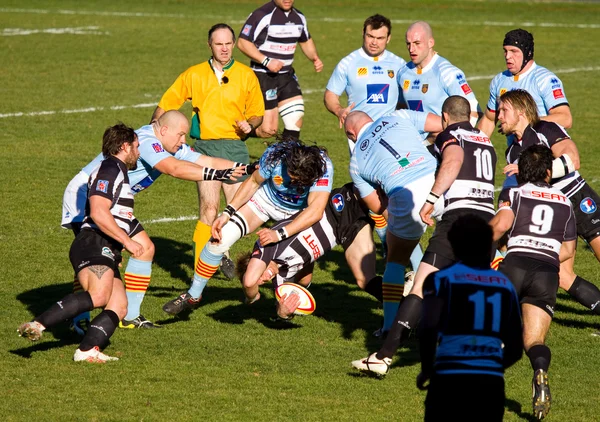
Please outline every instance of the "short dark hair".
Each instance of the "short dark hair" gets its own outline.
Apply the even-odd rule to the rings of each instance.
[[[492,259],[491,252],[492,252],[493,232],[491,226],[482,218],[474,214],[466,214],[459,217],[452,225],[448,233],[448,239],[452,247],[455,256],[457,260],[471,266],[489,266]]]
[[[365,35],[368,26],[375,30],[379,29],[383,27],[388,27],[388,36],[391,35],[392,29],[392,25],[390,20],[384,16],[379,14],[374,15],[369,17],[365,21],[363,27],[363,35]]]
[[[214,25],[209,29],[208,34],[208,42],[210,45],[212,35],[216,30],[223,29],[227,29],[232,32],[233,41],[235,42],[236,37],[235,36],[234,30],[227,24],[223,23],[219,23]]]
[[[118,154],[123,144],[128,143],[134,143],[137,137],[134,130],[134,129],[122,123],[119,123],[106,129],[103,135],[102,152],[104,157],[107,158]]]
[[[552,163],[554,158],[551,149],[545,145],[541,144],[536,144],[524,149],[519,155],[517,180],[519,184],[526,183],[537,183],[546,182],[547,175],[547,171],[552,169]]]
[[[457,122],[465,121],[469,121],[471,112],[470,102],[466,98],[456,95],[454,95],[447,98],[444,102],[442,108],[442,112],[448,113],[451,120]]]

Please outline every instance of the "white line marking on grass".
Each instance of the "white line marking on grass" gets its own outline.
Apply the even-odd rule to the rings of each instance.
[[[195,215],[189,215],[191,216],[170,217],[160,218],[143,221],[142,224],[165,223],[174,222],[185,221],[196,220],[199,218]]]
[[[52,34],[87,35],[107,35],[110,33],[106,32],[98,31],[99,27],[97,26],[84,26],[86,27],[63,28],[30,29],[16,28],[4,28],[0,36],[16,36],[31,35],[43,33],[48,34]]]
[[[105,107],[101,106],[94,107],[90,107],[79,109],[51,111],[22,112],[6,113],[0,113],[0,118],[21,117],[28,117],[59,114],[67,114],[84,113],[108,110],[119,110],[141,108],[152,108],[157,106],[157,102],[145,103],[130,105],[121,105]],[[600,71],[600,66],[586,66],[588,67],[559,69],[553,72],[557,74],[563,74],[581,72],[593,72]],[[468,76],[466,80],[470,81],[491,79],[496,75],[487,75],[483,76]],[[323,93],[325,88],[320,89],[306,89],[302,91],[305,94]]]
[[[231,21],[230,17],[209,15],[181,14],[134,12],[68,10],[33,9],[19,8],[0,8],[0,13],[21,13],[44,14],[81,15],[106,16],[126,17],[157,18],[163,18],[198,19],[209,20],[230,19],[230,23],[243,23],[246,21]],[[451,21],[452,25],[473,26],[495,26],[518,27],[538,27],[561,28],[596,29],[600,29],[600,24],[574,24],[550,22],[522,22],[472,21]],[[333,22],[357,22],[362,23],[363,19],[341,18],[313,18],[312,21]],[[399,20],[395,19],[391,22],[398,24],[411,24],[415,20]],[[450,22],[438,21],[427,21],[433,25],[448,25]]]

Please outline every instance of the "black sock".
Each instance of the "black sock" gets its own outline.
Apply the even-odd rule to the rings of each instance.
[[[573,298],[596,314],[600,314],[600,289],[590,282],[578,276],[576,276],[575,280],[568,292]]]
[[[300,136],[300,131],[285,129],[284,129],[282,133],[282,139],[288,141],[292,140],[294,141],[298,141]]]
[[[54,304],[47,310],[39,316],[34,319],[45,327],[48,328],[82,313],[94,309],[92,298],[88,292],[84,292],[80,293],[73,293],[66,296],[62,299]]]
[[[528,350],[527,354],[530,360],[531,365],[534,371],[541,369],[547,372],[549,368],[551,359],[551,352],[549,348],[543,344],[533,346]]]
[[[87,332],[80,345],[79,349],[82,351],[86,351],[91,349],[96,346],[102,349],[107,345],[109,340],[119,323],[119,319],[116,313],[111,310],[104,310],[95,318],[91,322]]]
[[[418,296],[414,294],[409,294],[401,302],[392,326],[382,347],[377,353],[376,357],[379,359],[388,358],[392,358],[399,347],[401,343],[408,334],[410,329],[415,329],[421,317],[422,303],[422,299]]]
[[[374,297],[380,302],[384,301],[383,300],[382,283],[382,276],[376,276],[368,282],[364,290],[365,291]]]

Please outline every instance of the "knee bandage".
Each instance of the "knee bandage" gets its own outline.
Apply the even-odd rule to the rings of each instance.
[[[304,104],[303,99],[298,99],[287,103],[279,108],[279,112],[284,124],[285,129],[297,131],[300,131],[300,126],[298,126],[298,122],[303,118],[304,114]]]
[[[248,233],[248,225],[244,217],[240,213],[235,213],[224,226],[221,231],[221,239],[220,243],[216,244],[209,242],[207,246],[208,251],[214,254],[225,254],[235,242]]]

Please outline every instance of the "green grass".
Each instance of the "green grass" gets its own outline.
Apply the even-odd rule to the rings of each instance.
[[[61,325],[33,345],[16,336],[15,328],[70,291],[72,273],[67,254],[73,235],[59,227],[62,195],[67,182],[99,151],[102,130],[120,120],[136,128],[146,123],[163,92],[183,69],[207,59],[206,32],[213,23],[226,20],[238,31],[246,17],[261,1],[172,0],[168,1],[4,1],[0,10],[0,27],[30,29],[93,27],[103,35],[38,34],[0,37],[0,195],[4,218],[0,219],[0,328],[4,339],[0,348],[0,416],[6,421],[119,421],[210,420],[311,421],[422,420],[424,394],[414,387],[419,368],[415,340],[399,351],[393,369],[383,381],[355,376],[348,363],[380,347],[370,333],[380,325],[382,313],[377,303],[355,286],[339,248],[318,263],[312,289],[318,309],[311,317],[296,318],[287,330],[273,323],[273,294],[263,288],[264,299],[251,308],[242,305],[240,284],[217,275],[206,287],[204,305],[186,319],[170,319],[160,310],[163,303],[187,287],[192,274],[191,238],[195,221],[144,224],[158,249],[151,283],[142,311],[146,317],[164,323],[164,329],[152,331],[116,331],[106,353],[122,357],[118,363],[103,366],[79,365],[70,360],[78,341]],[[403,33],[409,22],[422,18],[431,21],[439,53],[464,70],[481,105],[486,106],[490,77],[503,69],[501,42],[506,31],[524,25],[535,34],[537,62],[561,74],[575,122],[570,133],[580,148],[583,174],[594,188],[600,186],[599,153],[596,145],[597,95],[600,90],[599,5],[589,2],[539,2],[298,0],[297,5],[306,15],[326,70],[317,75],[300,52],[294,65],[305,93],[306,111],[303,138],[327,146],[334,161],[336,186],[349,181],[346,139],[322,104],[323,91],[333,68],[342,57],[360,46],[363,19],[377,11],[395,20],[390,50],[406,58]],[[560,291],[558,308],[547,341],[554,354],[550,371],[553,404],[548,421],[587,421],[598,420],[600,384],[595,374],[600,365],[600,339],[589,335],[598,327],[597,318]],[[136,198],[136,216],[145,222],[164,217],[194,216],[198,209],[195,185],[165,177]],[[530,366],[526,357],[506,373],[507,421],[530,420]],[[597,283],[599,265],[591,253],[579,244],[576,271],[584,277]],[[500,157],[497,172],[499,186],[505,141],[496,133],[492,139]],[[256,236],[248,236],[232,248],[234,256],[250,248]],[[257,158],[265,148],[258,140],[248,142],[252,155]],[[27,115],[47,110],[56,113]],[[91,112],[76,111],[93,107]]]

